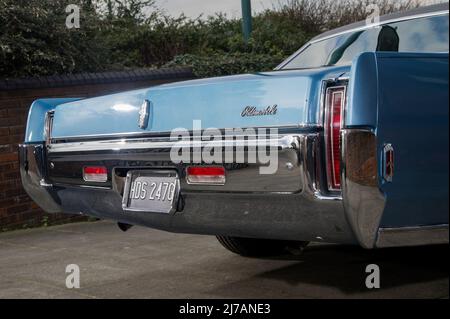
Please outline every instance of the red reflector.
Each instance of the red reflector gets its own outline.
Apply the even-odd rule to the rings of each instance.
[[[391,182],[393,181],[394,169],[394,149],[392,145],[390,144],[386,144],[383,151],[384,153],[383,159],[384,163],[384,178],[387,182]]]
[[[327,170],[329,189],[332,190],[340,190],[341,186],[341,177],[340,173],[341,169],[340,146],[340,134],[342,127],[342,111],[345,101],[345,87],[338,87],[334,88],[329,88],[327,94],[327,111],[326,134],[327,156]]]
[[[186,179],[188,184],[193,184],[193,185],[197,184],[210,185],[224,185],[226,181],[225,174],[225,167],[209,167],[195,166],[186,168]]]
[[[102,166],[89,166],[83,168],[83,178],[85,181],[92,182],[107,182],[108,179],[107,168]]]

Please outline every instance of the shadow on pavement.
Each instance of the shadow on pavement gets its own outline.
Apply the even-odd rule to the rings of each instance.
[[[419,247],[394,248],[375,250],[365,250],[359,247],[331,245],[307,247],[302,255],[281,257],[275,259],[299,261],[298,263],[263,273],[257,276],[259,277],[280,280],[292,285],[297,285],[301,282],[321,286],[332,286],[341,290],[346,293],[359,293],[369,291],[365,286],[365,279],[367,275],[364,270],[368,264],[377,264],[380,268],[382,288],[391,288],[448,278],[449,274],[448,251],[450,246],[446,245]]]

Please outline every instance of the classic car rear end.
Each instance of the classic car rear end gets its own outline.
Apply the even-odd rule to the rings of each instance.
[[[319,36],[272,72],[183,82],[85,100],[38,100],[31,106],[25,142],[20,148],[22,181],[29,195],[47,212],[79,213],[116,220],[122,225],[142,225],[170,231],[214,235],[230,250],[244,254],[290,242],[322,241],[362,245],[366,248],[437,243],[448,243],[448,4],[402,15],[383,17],[381,27],[355,26]],[[422,25],[421,31],[407,37],[412,25]],[[408,43],[415,36],[426,43]]]

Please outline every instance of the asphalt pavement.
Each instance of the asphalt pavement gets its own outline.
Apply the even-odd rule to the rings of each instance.
[[[449,298],[448,245],[440,246],[389,249],[369,251],[356,247],[336,245],[312,244],[299,256],[281,256],[263,259],[244,258],[226,251],[213,237],[205,236],[173,234],[145,228],[136,227],[123,234],[113,222],[102,221],[11,232],[0,234],[0,298]],[[367,274],[365,270],[368,264],[377,264],[380,270],[380,289],[368,289],[365,283]],[[66,288],[66,267],[71,264],[79,265],[80,272],[80,289],[70,289]]]

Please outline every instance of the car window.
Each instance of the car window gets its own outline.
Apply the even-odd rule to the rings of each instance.
[[[449,52],[449,19],[448,14],[436,16],[421,18],[394,23],[355,32],[351,32],[338,36],[313,43],[308,46],[298,55],[283,67],[283,69],[312,68],[327,66],[350,64],[355,57],[363,52],[372,51],[418,52]]]
[[[449,52],[449,20],[448,15],[444,16],[437,16],[428,18],[416,19],[411,21],[395,23],[390,25],[397,30],[400,38],[399,49],[400,52]]]

